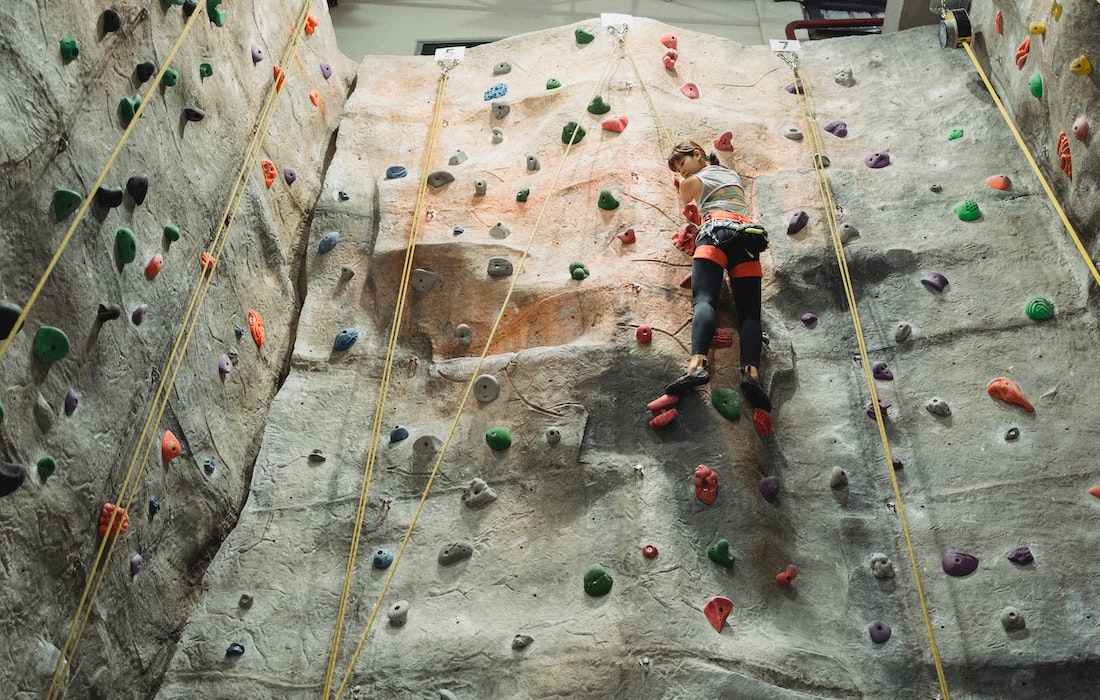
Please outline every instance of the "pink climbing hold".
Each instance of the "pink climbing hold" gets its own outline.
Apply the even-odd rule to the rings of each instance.
[[[646,409],[650,411],[653,416],[649,422],[650,428],[657,429],[667,426],[676,417],[677,412],[674,406],[678,403],[679,397],[670,394],[666,394],[648,403]]]
[[[713,504],[717,498],[718,478],[717,474],[710,468],[706,465],[697,465],[694,476],[695,492],[696,497],[703,503],[707,505]]]
[[[792,564],[787,567],[785,571],[778,573],[776,577],[776,581],[779,586],[785,588],[789,587],[797,575],[798,571],[795,565]]]
[[[678,49],[678,42],[677,38],[674,34],[670,33],[666,33],[660,37],[660,41],[666,48],[671,49]]]
[[[732,138],[732,132],[727,131],[714,140],[714,145],[717,150],[729,152],[733,151]]]
[[[1072,131],[1076,139],[1082,142],[1086,141],[1089,131],[1089,125],[1086,119],[1082,116],[1075,119],[1072,126]]]
[[[729,615],[732,611],[732,601],[728,598],[721,596],[716,596],[709,598],[703,609],[704,614],[717,631],[720,633]]]
[[[633,228],[630,228],[625,231],[616,235],[617,238],[624,244],[632,244],[636,242],[636,236],[635,232]]]
[[[1088,493],[1096,498],[1100,499],[1100,486],[1093,486],[1088,489]]]
[[[697,99],[700,95],[698,87],[693,83],[689,82],[680,87],[680,92],[690,99]]]
[[[601,127],[605,130],[620,133],[624,131],[627,125],[628,121],[627,115],[618,115],[620,116],[607,117],[601,121]]]
[[[1020,406],[1030,413],[1034,413],[1034,407],[1026,398],[1018,384],[1014,381],[1006,377],[1002,377],[991,380],[987,387],[987,392],[993,397],[1009,403],[1015,404]]]
[[[661,57],[665,68],[669,71],[674,71],[676,66],[676,62],[678,58],[678,52],[674,49],[670,49]]]

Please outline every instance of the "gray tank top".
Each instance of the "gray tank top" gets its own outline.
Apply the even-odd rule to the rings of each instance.
[[[741,180],[736,172],[724,167],[711,165],[703,168],[696,174],[702,185],[702,190],[698,202],[701,215],[714,211],[727,211],[747,215],[748,208]]]

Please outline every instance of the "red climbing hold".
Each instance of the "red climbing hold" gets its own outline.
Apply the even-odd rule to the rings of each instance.
[[[692,274],[690,273],[680,280],[678,287],[686,289],[690,289],[692,282]]]
[[[637,328],[636,335],[637,341],[643,344],[648,344],[652,341],[653,333],[651,326],[647,325],[641,325]]]
[[[248,313],[248,322],[251,334],[257,347],[262,347],[264,343],[265,333],[263,321],[259,313],[254,310],[250,309]]]
[[[320,100],[320,96],[318,90],[312,90],[309,94],[310,100],[315,106],[319,106]]]
[[[715,148],[720,151],[733,151],[732,138],[732,132],[725,132],[715,139],[714,144]]]
[[[161,270],[163,265],[163,256],[158,253],[153,255],[145,269],[145,274],[150,281],[157,276]]]
[[[697,226],[702,224],[701,216],[697,204],[693,202],[686,205],[682,211],[685,218],[691,223]]]
[[[673,407],[679,402],[679,397],[669,394],[665,394],[647,404],[646,409],[652,413],[653,417],[649,422],[650,427],[657,429],[667,426],[676,416],[677,412]]]
[[[995,189],[1006,191],[1011,188],[1011,181],[1009,177],[1000,173],[999,175],[993,175],[985,179],[986,184]]]
[[[1005,377],[993,379],[988,385],[987,388],[989,395],[1000,400],[1018,405],[1030,412],[1034,412],[1034,407],[1025,397],[1021,389],[1017,383],[1010,379]]]
[[[649,422],[650,427],[656,430],[667,426],[676,418],[677,412],[674,408],[655,415]]]
[[[311,14],[307,14],[306,23],[305,22],[304,30],[307,35],[313,35],[319,23],[318,18]]]
[[[285,83],[286,75],[284,70],[276,64],[273,69],[275,83],[277,92],[281,91]]]
[[[664,66],[668,71],[674,71],[676,66],[676,62],[678,58],[678,52],[674,49],[668,49],[665,53],[662,58]]]
[[[214,267],[217,260],[206,251],[203,251],[200,260],[200,265],[204,271],[211,271]]]
[[[798,571],[796,565],[790,564],[786,570],[777,574],[776,581],[779,586],[784,588],[789,587],[797,575]]]
[[[727,329],[717,328],[712,338],[711,345],[712,348],[728,348],[733,346],[733,336]]]
[[[636,236],[635,232],[633,228],[630,228],[625,231],[616,235],[617,238],[624,244],[632,244],[636,242]]]
[[[754,409],[753,420],[754,428],[760,437],[765,437],[772,431],[772,418],[770,412],[764,410],[760,408]]]
[[[98,533],[100,537],[105,537],[108,533],[108,527],[110,523],[110,536],[117,536],[125,533],[128,528],[128,515],[124,509],[111,503],[105,503],[102,508],[98,523]],[[111,523],[112,514],[114,514],[114,522]]]
[[[1067,177],[1072,178],[1072,164],[1067,135],[1064,130],[1059,133],[1057,144],[1057,153],[1059,160],[1059,167],[1064,172]]]
[[[690,256],[693,256],[695,251],[695,235],[697,231],[697,226],[689,222],[680,227],[676,232],[671,235],[672,241],[675,247]]]
[[[1100,486],[1093,486],[1088,489],[1088,493],[1096,498],[1100,499]]]
[[[166,431],[162,439],[161,449],[163,461],[168,462],[180,455],[181,451],[181,445],[170,429]]]
[[[601,122],[601,127],[605,130],[620,133],[624,131],[628,123],[628,115],[620,115],[605,118]]]
[[[648,559],[652,559],[658,556],[658,549],[654,545],[650,544],[642,545],[642,552],[644,557]]]
[[[706,465],[697,465],[694,476],[695,494],[698,499],[705,504],[710,505],[714,503],[717,497],[718,477],[716,473]]]
[[[1028,56],[1030,47],[1030,36],[1027,36],[1020,45],[1017,50],[1015,56],[1015,62],[1018,70],[1022,70]]]
[[[261,159],[260,163],[267,187],[270,188],[276,179],[277,173],[274,163],[267,159]]]
[[[677,38],[674,34],[666,33],[660,37],[660,41],[666,48],[673,49],[678,49],[678,43]]]
[[[717,631],[720,633],[729,615],[732,611],[732,601],[725,597],[719,595],[709,598],[703,609],[704,614]]]
[[[1003,18],[1002,14],[1000,10],[997,10],[995,18],[995,29],[999,35],[1003,35]]]

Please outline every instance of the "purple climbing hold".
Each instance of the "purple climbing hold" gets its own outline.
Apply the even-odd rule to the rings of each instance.
[[[874,363],[872,366],[872,373],[874,378],[878,380],[888,381],[894,378],[892,371],[890,370],[885,362],[880,361]]]
[[[871,640],[876,644],[880,644],[884,643],[890,638],[892,631],[889,625],[884,622],[879,620],[874,620],[869,627],[869,632]]]
[[[832,134],[837,137],[842,138],[847,135],[847,126],[845,122],[837,120],[829,123],[824,128],[825,131]]]
[[[229,373],[232,369],[232,363],[228,355],[222,354],[219,359],[218,367],[220,374],[224,376]]]
[[[143,557],[139,554],[135,554],[130,561],[130,570],[132,578],[136,576],[140,571],[144,563]]]
[[[817,319],[816,315],[812,313],[804,313],[801,317],[802,323],[807,326],[810,326],[816,323]]]
[[[1024,565],[1029,564],[1034,561],[1034,557],[1030,550],[1027,546],[1021,546],[1012,550],[1008,555],[1009,560],[1017,564]]]
[[[892,458],[892,465],[894,470],[899,470],[904,468],[904,465],[901,459],[896,458]]]
[[[875,152],[868,155],[864,158],[864,162],[867,167],[877,169],[885,167],[890,164],[890,158],[888,152]]]
[[[780,488],[780,483],[778,477],[774,476],[770,476],[760,479],[758,486],[761,494],[765,501],[771,503],[777,500]]]
[[[131,315],[131,320],[134,325],[140,325],[143,323],[148,307],[144,303],[135,308]]]
[[[292,185],[295,181],[297,177],[296,171],[292,168],[287,167],[283,169],[284,179],[287,185]]]
[[[934,271],[927,272],[920,281],[926,286],[942,292],[948,283],[947,278],[941,273]]]
[[[807,213],[802,210],[798,210],[792,215],[787,228],[787,235],[792,235],[797,233],[803,229],[808,223],[809,218]]]
[[[326,62],[320,62],[320,68],[321,72],[324,78],[327,80],[331,77],[332,73],[332,68],[330,64]]]
[[[78,397],[72,389],[68,389],[64,403],[64,411],[66,416],[72,416],[78,405]]]
[[[885,419],[887,409],[891,407],[892,403],[887,399],[880,397],[878,399],[878,404],[881,412]],[[868,402],[865,407],[865,412],[869,418],[874,419],[875,417],[875,413],[872,402]]]
[[[786,91],[792,94],[804,94],[804,87],[800,78],[796,82],[790,83],[785,87]]]
[[[262,48],[255,43],[251,43],[251,57],[254,64],[258,63],[263,60],[264,56]]]
[[[965,576],[973,572],[978,568],[979,559],[967,553],[955,550],[949,547],[942,553],[941,562],[944,572],[952,576],[960,577]]]

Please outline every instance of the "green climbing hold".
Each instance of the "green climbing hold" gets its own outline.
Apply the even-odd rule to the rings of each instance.
[[[574,280],[582,280],[588,277],[590,273],[584,263],[580,262],[572,262],[569,267],[570,275]]]
[[[166,3],[170,5],[178,5],[180,6],[184,4],[185,0],[165,0]]]
[[[174,242],[180,240],[180,231],[177,226],[168,224],[164,228],[164,237],[170,242]]]
[[[227,11],[219,7],[223,0],[207,0],[207,13],[210,21],[218,27],[224,27],[227,20]]]
[[[575,30],[575,38],[577,43],[582,45],[587,44],[594,40],[596,36],[580,28]]]
[[[141,105],[141,95],[135,94],[136,95],[123,97],[120,101],[120,112],[122,117],[123,125],[128,126],[133,119]]]
[[[552,78],[547,80],[546,85],[546,89],[549,90],[556,89],[561,87],[561,82],[556,79]]]
[[[951,131],[948,136],[948,140],[954,140],[963,137],[963,130],[956,128]]]
[[[79,55],[79,45],[76,40],[68,37],[63,37],[60,41],[60,50],[63,60],[67,62],[75,60]]]
[[[596,95],[591,100],[587,108],[587,112],[598,115],[606,113],[610,111],[611,107],[600,95]]]
[[[612,194],[611,190],[605,188],[601,190],[598,201],[599,208],[610,211],[619,207],[620,203]]]
[[[734,558],[729,549],[729,540],[722,538],[708,548],[707,553],[708,557],[716,563],[724,567],[731,567],[734,563]]]
[[[506,428],[500,427],[496,427],[487,431],[485,437],[486,442],[493,451],[502,451],[508,449],[512,443],[512,439],[510,433]]]
[[[1036,98],[1041,98],[1043,93],[1043,82],[1040,74],[1036,73],[1029,78],[1029,88],[1032,95]]]
[[[579,143],[584,137],[586,133],[585,129],[576,122],[574,121],[570,121],[563,127],[562,138],[562,142],[567,144],[571,143]]]
[[[116,234],[116,249],[120,260],[124,265],[133,262],[136,257],[136,251],[137,243],[135,235],[130,229],[124,228],[119,228]]]
[[[57,466],[56,460],[52,456],[46,455],[38,459],[37,466],[38,473],[42,482],[45,483],[47,479],[55,473]]]
[[[78,193],[70,190],[61,189],[57,189],[54,193],[52,206],[55,214],[59,219],[67,217],[73,213],[80,205],[84,198]]]
[[[200,78],[205,78],[213,76],[213,69],[212,64],[208,63],[200,63],[199,70]]]
[[[51,364],[64,358],[68,354],[70,347],[69,339],[64,332],[57,328],[50,326],[41,326],[37,331],[33,345],[33,352],[40,361]]]
[[[517,192],[516,199],[517,202],[527,202],[530,192],[529,188],[523,188]]]
[[[977,220],[980,216],[979,208],[976,202],[972,200],[965,200],[955,205],[954,210],[959,219],[965,221],[972,221]]]
[[[712,389],[711,394],[712,403],[716,410],[726,419],[734,421],[740,419],[740,397],[739,393],[731,389],[718,387]]]
[[[167,68],[162,78],[162,85],[169,87],[173,87],[177,85],[179,81],[179,72],[173,69]]]
[[[599,597],[608,593],[612,589],[613,580],[611,576],[603,566],[599,564],[592,564],[587,570],[584,576],[584,589],[587,594],[595,597]]]
[[[585,268],[585,264],[583,262],[575,261],[570,264],[569,269],[571,275],[577,268]]]
[[[1026,304],[1025,311],[1026,315],[1033,320],[1041,321],[1048,320],[1054,316],[1054,306],[1051,301],[1041,296],[1034,296],[1029,298]]]

